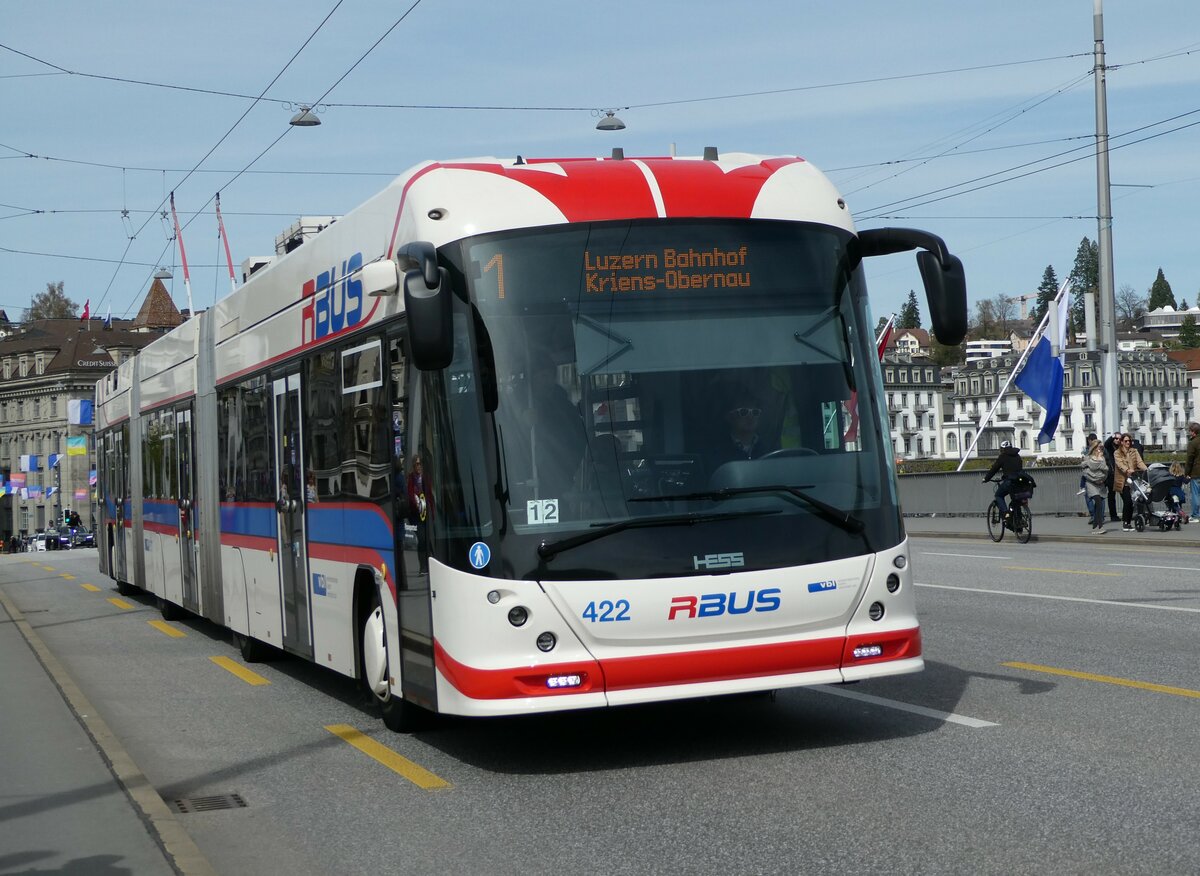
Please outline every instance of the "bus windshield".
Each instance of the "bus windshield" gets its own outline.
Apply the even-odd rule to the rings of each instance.
[[[473,237],[443,249],[460,296],[473,315],[455,325],[473,334],[472,384],[488,385],[491,401],[453,425],[455,432],[479,430],[476,440],[455,440],[488,457],[471,466],[494,477],[495,512],[471,516],[492,521],[489,536],[515,578],[646,578],[792,566],[872,552],[897,544],[901,537],[871,318],[852,236],[841,229],[790,222],[731,220],[660,220],[574,224]]]

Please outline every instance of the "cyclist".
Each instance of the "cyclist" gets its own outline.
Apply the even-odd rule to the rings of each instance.
[[[1012,492],[1014,483],[1023,473],[1023,464],[1020,456],[1020,452],[1010,441],[1004,440],[1000,446],[1000,453],[985,476],[983,482],[989,482],[999,472],[1001,476],[995,491],[995,499],[1005,524],[1009,523],[1009,510],[1004,499]]]

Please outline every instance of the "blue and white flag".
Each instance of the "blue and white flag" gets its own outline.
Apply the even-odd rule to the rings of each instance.
[[[1065,350],[1070,296],[1066,293],[1070,285],[1069,279],[1063,283],[1053,304],[1057,307],[1057,344],[1059,356],[1054,355],[1050,338],[1045,331],[1037,338],[1024,366],[1013,382],[1045,410],[1045,417],[1036,441],[1040,445],[1051,442],[1057,428],[1061,413],[1064,376],[1064,365],[1062,360]]]

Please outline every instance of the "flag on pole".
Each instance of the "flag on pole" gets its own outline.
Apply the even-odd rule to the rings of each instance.
[[[1051,320],[1057,335],[1054,339],[1059,352],[1059,358],[1054,355],[1048,327],[1035,337],[1033,348],[1027,358],[1024,366],[1014,381],[1019,388],[1044,408],[1045,416],[1037,440],[1038,445],[1049,443],[1053,438],[1061,415],[1064,367],[1061,357],[1065,349],[1069,301],[1068,291],[1070,284],[1069,279],[1063,283],[1052,305],[1057,309],[1057,320]],[[1048,312],[1047,319],[1053,315]]]
[[[83,321],[87,321],[90,317],[90,298],[85,301],[85,305],[79,320]]]
[[[877,350],[880,361],[883,359],[884,353],[893,333],[896,315],[892,314],[879,335],[877,339]]]
[[[844,442],[848,443],[857,441],[860,423],[860,419],[857,407],[857,391],[852,391],[844,406],[847,425],[843,438]],[[882,361],[885,350],[893,332],[896,315],[892,314],[880,333],[876,340],[877,352],[880,361]]]
[[[103,324],[106,329],[112,327],[111,304],[110,304],[107,311]]]

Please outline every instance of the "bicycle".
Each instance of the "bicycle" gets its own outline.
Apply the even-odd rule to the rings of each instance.
[[[988,533],[993,542],[999,543],[1003,538],[1006,529],[1012,529],[1021,544],[1029,543],[1032,533],[1032,515],[1029,505],[1029,499],[1033,496],[1032,489],[1027,488],[1018,479],[1018,484],[1014,486],[1014,491],[1009,494],[1009,511],[1006,519],[1002,521],[999,503],[994,499],[989,505],[986,513]],[[983,483],[991,483],[990,478]]]

